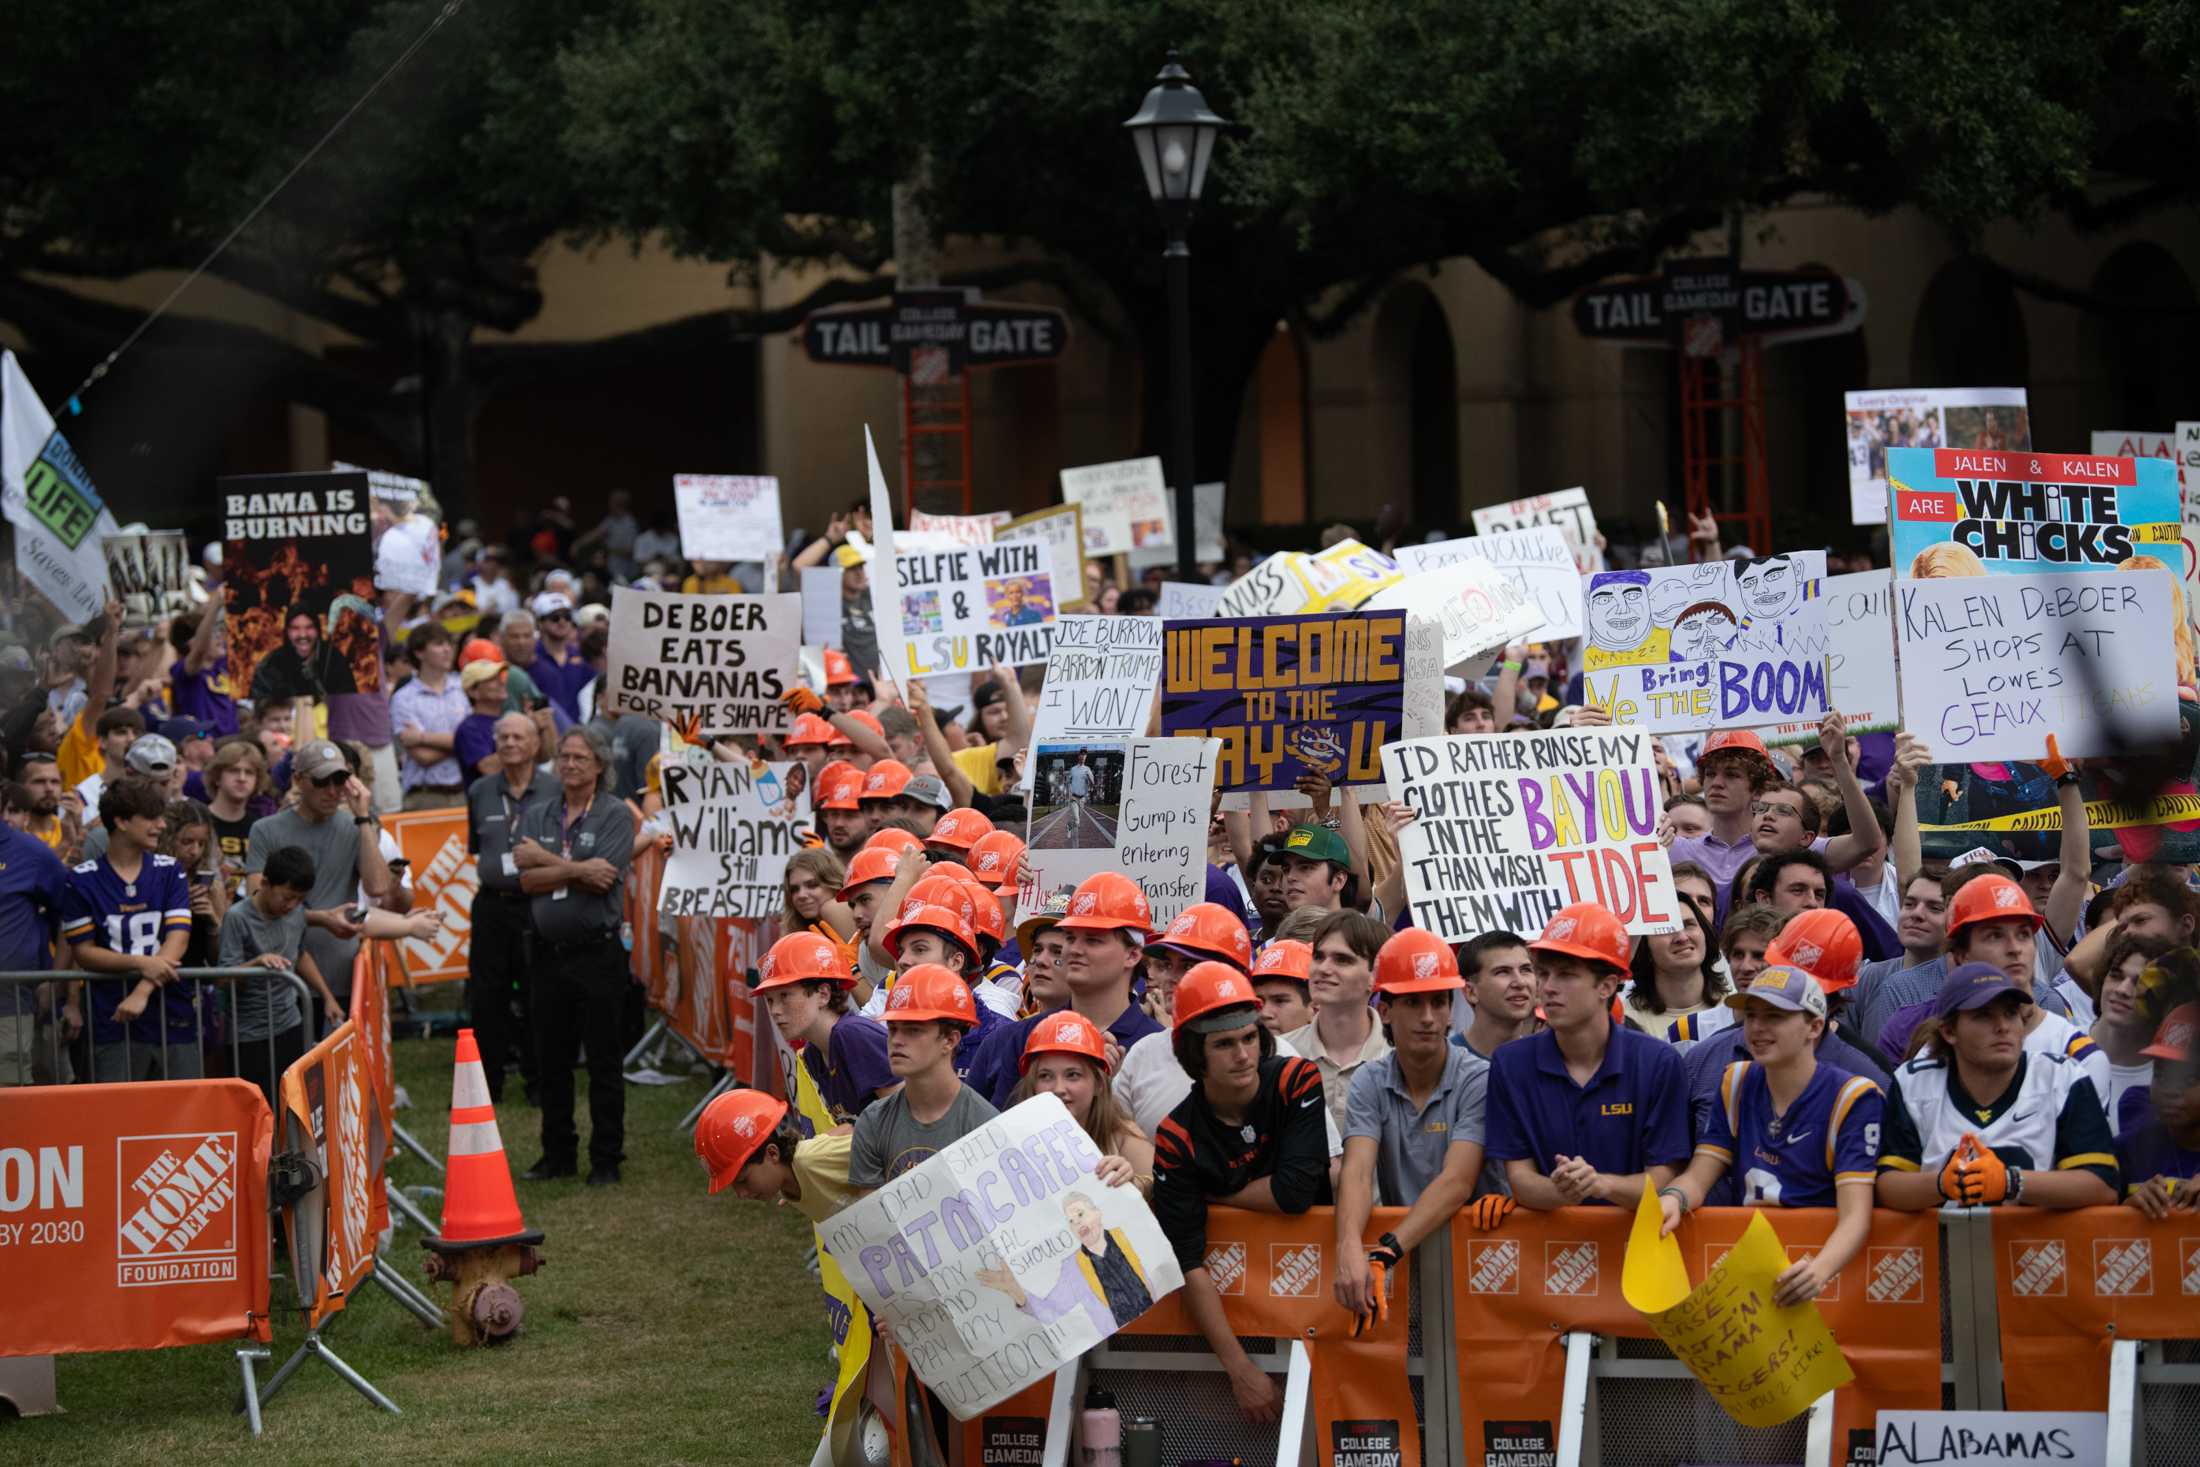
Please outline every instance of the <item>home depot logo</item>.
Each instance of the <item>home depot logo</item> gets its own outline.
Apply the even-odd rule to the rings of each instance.
[[[1246,1267],[1246,1246],[1241,1243],[1225,1243],[1209,1247],[1204,1263],[1210,1279],[1218,1293],[1228,1295],[1242,1295],[1244,1291]]]
[[[2067,1258],[2064,1244],[2057,1240],[2029,1240],[2017,1239],[2010,1242],[2011,1272],[2011,1292],[2018,1297],[2064,1297],[2067,1293]]]
[[[2151,1296],[2153,1292],[2152,1250],[2149,1239],[2125,1239],[2094,1240],[2094,1293],[2100,1297],[2130,1297]]]
[[[2200,1239],[2183,1237],[2180,1241],[2180,1277],[2182,1293],[2187,1296],[2200,1296]]]
[[[1867,1301],[1879,1304],[1919,1304],[1924,1302],[1924,1252],[1920,1247],[1875,1247],[1867,1249]],[[1820,1297],[1828,1299],[1836,1298],[1838,1279]]]
[[[1546,1273],[1544,1291],[1546,1295],[1596,1295],[1599,1291],[1600,1276],[1597,1244],[1593,1241],[1546,1242]]]
[[[1816,1302],[1823,1303],[1838,1301],[1840,1295],[1841,1275],[1837,1273],[1825,1285],[1816,1297]],[[1796,1252],[1791,1257],[1791,1261],[1798,1264],[1808,1262],[1816,1257],[1819,1251],[1815,1248]]]
[[[127,1287],[233,1280],[238,1276],[240,1230],[236,1214],[238,1145],[235,1131],[117,1137],[118,1217],[117,1285]]]
[[[1517,1294],[1520,1259],[1520,1250],[1517,1242],[1510,1240],[1469,1242],[1469,1291],[1480,1294]]]
[[[1315,1242],[1302,1245],[1270,1244],[1271,1271],[1270,1292],[1273,1297],[1312,1297],[1318,1293],[1322,1267],[1321,1246]]]

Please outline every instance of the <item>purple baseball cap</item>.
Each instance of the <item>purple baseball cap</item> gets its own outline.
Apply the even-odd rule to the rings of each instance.
[[[2002,970],[1986,963],[1975,962],[1961,965],[1948,972],[1942,982],[1935,1005],[1935,1016],[1945,1019],[1957,1012],[1979,1008],[2007,993],[2017,994],[2027,1005],[2034,1001],[2026,991],[2011,981]]]

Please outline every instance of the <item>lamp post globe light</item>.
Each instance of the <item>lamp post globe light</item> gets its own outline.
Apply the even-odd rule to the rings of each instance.
[[[1192,389],[1188,227],[1192,210],[1200,198],[1217,138],[1233,125],[1209,108],[1172,49],[1138,112],[1122,124],[1131,136],[1150,196],[1160,211],[1169,238],[1164,253],[1171,316],[1175,529],[1179,574],[1187,581],[1196,575],[1197,528],[1194,486],[1194,401]]]

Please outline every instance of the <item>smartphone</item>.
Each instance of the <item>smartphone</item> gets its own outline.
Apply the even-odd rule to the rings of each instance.
[[[355,925],[363,925],[367,918],[370,909],[364,905],[359,905],[348,909],[345,914],[348,921]]]

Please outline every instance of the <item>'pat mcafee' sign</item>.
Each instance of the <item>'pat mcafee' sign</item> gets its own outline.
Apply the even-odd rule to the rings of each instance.
[[[872,366],[910,373],[912,352],[926,347],[946,350],[952,372],[1053,360],[1061,355],[1068,337],[1065,314],[1050,308],[981,302],[973,292],[948,289],[896,292],[890,305],[816,313],[805,322],[804,341],[809,358],[819,364]]]
[[[1582,334],[1593,338],[1666,342],[1677,342],[1685,322],[1706,316],[1720,319],[1726,337],[1855,329],[1862,316],[1850,317],[1851,300],[1861,298],[1843,278],[1824,271],[1767,271],[1739,269],[1730,258],[1669,261],[1662,276],[1621,279],[1583,291],[1574,301],[1574,320]]]

